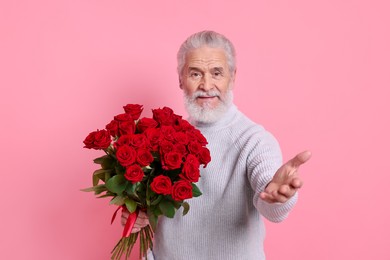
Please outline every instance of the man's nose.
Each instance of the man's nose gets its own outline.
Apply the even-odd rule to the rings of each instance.
[[[214,83],[212,77],[209,75],[207,74],[202,77],[202,79],[201,83],[199,87],[199,88],[205,91],[208,91],[214,88]]]

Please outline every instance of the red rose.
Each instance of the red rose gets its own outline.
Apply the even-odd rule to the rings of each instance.
[[[88,134],[88,135],[83,142],[85,144],[84,148],[86,148],[90,149],[94,147],[93,142],[94,144],[95,137],[95,133],[97,132],[92,132]]]
[[[144,134],[135,134],[130,136],[130,143],[133,147],[138,148],[146,148],[149,144],[148,140]]]
[[[165,125],[161,127],[161,131],[163,138],[169,141],[173,141],[175,140],[174,135],[176,132],[176,130],[171,126],[165,126]]]
[[[144,173],[139,165],[135,164],[130,166],[126,169],[126,173],[124,175],[125,178],[133,183],[135,183],[141,181],[142,181],[143,177],[144,177]]]
[[[164,153],[164,157],[162,161],[163,167],[163,169],[167,170],[171,170],[180,168],[182,163],[182,159],[183,155],[177,152],[176,152],[172,151],[174,152],[169,152],[165,154]]]
[[[153,119],[154,119],[159,123],[162,125],[173,125],[175,118],[172,109],[167,107],[163,107],[163,109],[154,109],[152,110],[153,114]]]
[[[177,152],[181,154],[186,155],[188,153],[187,150],[186,146],[182,144],[175,144],[173,147],[173,151]]]
[[[130,120],[132,121],[120,121],[119,124],[119,131],[121,135],[129,134],[133,134],[135,131],[135,125],[134,121]]]
[[[171,193],[172,198],[176,201],[181,201],[185,199],[188,199],[193,197],[192,192],[192,187],[191,183],[185,180],[180,180],[175,183],[174,184],[172,188],[172,195]]]
[[[158,145],[160,141],[162,136],[159,128],[147,128],[144,133],[150,144],[153,151],[155,151],[158,149]]]
[[[145,131],[146,129],[151,128],[156,128],[158,125],[157,121],[151,118],[142,118],[138,121],[137,126],[137,128],[141,133]]]
[[[187,180],[191,182],[197,182],[199,181],[200,173],[199,166],[197,166],[193,164],[187,164],[185,163],[182,171],[179,175],[181,178]]]
[[[206,139],[203,135],[198,129],[194,129],[193,132],[194,133],[197,140],[201,145],[207,145],[208,143]]]
[[[181,127],[183,131],[189,131],[194,129],[194,126],[190,124],[187,120],[182,119],[181,118],[178,122]]]
[[[199,168],[199,163],[200,165],[198,158],[194,155],[190,154],[185,158],[185,162],[187,163],[194,164],[198,165]]]
[[[177,125],[180,123],[178,121],[182,119],[182,116],[181,116],[174,114],[173,115],[173,126]]]
[[[115,143],[114,142],[114,146],[117,150],[120,146],[126,145],[130,145],[130,139],[131,135],[122,135],[122,137],[121,135]]]
[[[131,116],[133,120],[138,120],[143,110],[142,105],[136,104],[127,104],[127,105],[123,107],[126,113],[130,115]]]
[[[191,131],[186,132],[187,136],[190,141],[197,141],[197,135],[193,130]]]
[[[107,149],[111,142],[111,137],[108,131],[106,130],[99,130],[101,131],[97,131],[95,135],[95,139],[94,143],[95,147],[93,148],[98,149]]]
[[[132,117],[128,114],[125,113],[117,115],[114,117],[114,121],[115,120],[119,122],[128,121],[133,121]]]
[[[190,152],[191,153],[196,155],[199,154],[202,148],[201,144],[195,141],[191,141],[191,143],[190,141],[187,147]]]
[[[128,166],[132,164],[136,161],[137,154],[135,149],[127,145],[123,145],[119,147],[116,153],[116,155],[117,159],[122,166]]]
[[[162,154],[162,155],[167,153],[173,151],[174,147],[174,146],[171,142],[164,140],[163,140],[159,143],[160,147],[160,154]]]
[[[158,194],[168,195],[171,194],[172,187],[172,183],[169,177],[162,175],[158,175],[160,176],[155,177],[150,185],[150,186],[152,190],[153,191]]]
[[[174,126],[175,130],[180,131],[190,131],[194,129],[194,125],[193,127],[188,121],[181,118],[178,118],[176,121],[175,125]]]
[[[174,139],[178,142],[176,143],[184,144],[184,145],[188,144],[189,140],[187,134],[183,132],[175,132],[174,134],[173,132]]]
[[[91,149],[91,148],[96,150],[101,149],[106,149],[110,146],[111,142],[111,138],[110,133],[106,130],[98,130],[93,132],[92,132],[88,135],[84,141],[85,146],[83,147],[86,148]]]
[[[204,164],[204,169],[207,165],[211,160],[210,152],[208,148],[203,147],[202,148],[199,154],[198,153],[199,160],[201,164]]]
[[[137,152],[137,158],[136,160],[139,165],[143,167],[144,166],[150,165],[150,163],[152,163],[154,159],[151,153],[146,149],[138,149]]]
[[[118,132],[119,126],[118,121],[113,120],[108,124],[107,123],[106,128],[110,133],[110,135],[114,137],[118,135],[119,131]]]
[[[193,155],[189,154],[187,157],[185,162],[183,166],[182,173],[178,175],[183,179],[185,179],[191,182],[198,182],[200,176],[200,172],[199,168],[200,164],[197,158]]]

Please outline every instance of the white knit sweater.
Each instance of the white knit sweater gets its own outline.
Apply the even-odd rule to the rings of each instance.
[[[265,259],[263,244],[265,229],[260,214],[273,222],[279,222],[286,218],[289,212],[296,203],[297,195],[285,203],[270,204],[259,199],[259,194],[269,182],[276,171],[281,165],[282,161],[280,149],[276,139],[262,127],[251,121],[233,105],[228,111],[218,122],[211,124],[195,124],[207,138],[212,160],[207,167],[201,170],[201,178],[197,184],[202,192],[202,196],[188,200],[190,207],[190,211],[186,216],[182,216],[181,211],[177,212],[174,219],[161,217],[155,235],[153,254],[155,260],[238,260],[256,260]]]

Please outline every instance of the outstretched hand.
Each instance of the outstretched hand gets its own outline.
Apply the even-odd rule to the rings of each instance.
[[[303,182],[298,175],[298,170],[299,166],[308,161],[311,156],[311,152],[307,151],[295,155],[296,156],[280,167],[275,174],[273,178],[266,187],[264,191],[260,193],[260,198],[265,201],[269,203],[277,203],[275,202],[283,203],[285,202],[293,196],[294,196],[298,189],[302,187]]]

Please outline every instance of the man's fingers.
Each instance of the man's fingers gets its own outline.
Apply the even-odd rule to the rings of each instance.
[[[273,191],[272,193],[268,193],[264,192],[260,193],[260,198],[265,201],[269,203],[277,203],[275,202],[283,203],[287,201],[288,199],[287,197],[283,195],[278,193],[277,191]]]
[[[261,192],[260,194],[260,198],[265,201],[269,203],[273,203],[276,202],[272,195],[268,193],[264,192]]]
[[[295,178],[288,184],[281,185],[281,186],[274,190],[264,191],[260,193],[260,199],[261,199],[269,203],[276,203],[274,202],[284,203],[294,196],[298,189],[302,187],[303,183],[299,178]]]
[[[142,211],[140,211],[138,216],[137,218],[134,226],[137,227],[142,228],[148,225],[149,223],[149,219],[146,213]]]
[[[149,219],[146,213],[140,210],[136,220],[134,224],[134,226],[132,233],[135,233],[139,231],[137,231],[133,232],[135,229],[136,231],[138,227],[142,228],[148,225],[149,223]],[[122,225],[125,226],[129,217],[130,213],[126,210],[127,211],[122,211],[121,222]]]
[[[298,154],[293,158],[290,160],[288,164],[292,167],[295,168],[297,168],[304,163],[308,161],[311,157],[311,152],[309,151],[305,151]]]
[[[288,202],[286,201],[290,198],[286,196],[275,190],[275,191],[272,192],[272,194],[276,202],[283,203]]]
[[[291,181],[290,186],[293,188],[298,189],[302,187],[303,186],[303,182],[302,180],[298,178],[295,178]]]
[[[279,188],[278,193],[283,196],[287,198],[288,199],[292,197],[302,185],[302,182],[298,182],[295,184],[287,185],[283,185]]]

